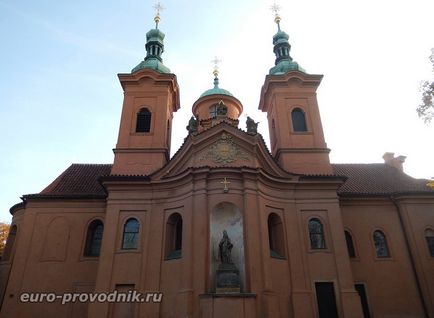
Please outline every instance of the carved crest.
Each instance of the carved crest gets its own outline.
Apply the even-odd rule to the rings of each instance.
[[[233,162],[239,159],[249,160],[248,154],[241,150],[237,144],[233,141],[231,136],[223,132],[219,141],[218,141],[210,147],[206,155],[202,156],[199,160],[211,159],[213,161],[217,163],[226,164]]]

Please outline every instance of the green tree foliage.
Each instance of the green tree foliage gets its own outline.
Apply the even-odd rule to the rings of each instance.
[[[431,122],[431,121],[434,116],[434,79],[431,81],[423,81],[421,85],[422,97],[422,103],[418,106],[417,111],[419,117],[423,119],[427,123]],[[431,51],[430,60],[433,65],[433,75],[434,73],[434,47]]]

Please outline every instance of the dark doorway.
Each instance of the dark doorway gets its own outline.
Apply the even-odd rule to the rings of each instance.
[[[334,286],[332,282],[316,282],[315,285],[317,299],[319,316],[321,318],[338,318],[338,314],[337,310],[336,301],[334,290]]]
[[[364,284],[355,284],[355,288],[358,293],[360,297],[364,318],[370,318],[370,314],[368,304],[366,292]]]

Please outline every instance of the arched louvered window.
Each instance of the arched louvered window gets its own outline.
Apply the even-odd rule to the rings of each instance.
[[[139,236],[139,232],[140,226],[138,220],[134,218],[130,218],[125,222],[124,227],[122,245],[122,249],[136,249],[138,248]]]
[[[425,230],[425,237],[427,244],[428,249],[431,257],[434,257],[434,230],[430,229],[426,229],[428,230]]]
[[[305,114],[302,109],[298,108],[294,108],[291,113],[293,130],[295,132],[305,132],[307,131],[307,127],[306,123]]]
[[[151,126],[151,112],[146,108],[142,108],[137,115],[136,130],[136,132],[150,132]]]
[[[182,216],[178,213],[173,213],[168,219],[166,225],[166,259],[180,258],[182,254],[182,241],[183,223]]]
[[[324,249],[326,248],[323,225],[320,220],[316,218],[312,218],[314,219],[309,220],[308,226],[310,241],[311,249]]]
[[[102,222],[99,220],[93,220],[89,225],[87,230],[86,243],[84,253],[85,256],[91,256],[96,257],[100,255],[101,243],[102,243],[103,231],[104,227]]]
[[[390,257],[390,254],[385,234],[381,231],[380,230],[376,230],[373,234],[373,238],[377,257],[380,258],[386,258]]]
[[[268,217],[268,230],[269,240],[270,256],[278,258],[285,258],[285,250],[283,226],[281,219],[278,214],[272,213]]]
[[[345,231],[345,237],[347,248],[348,254],[350,258],[355,258],[356,256],[354,244],[352,236],[348,231]]]
[[[9,231],[8,237],[6,241],[6,243],[1,260],[7,261],[8,260],[9,260],[12,254],[15,243],[17,231],[17,227],[16,225],[12,225]]]

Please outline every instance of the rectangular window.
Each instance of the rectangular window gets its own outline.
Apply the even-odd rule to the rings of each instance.
[[[355,288],[358,293],[359,294],[363,312],[364,318],[370,318],[370,314],[368,304],[366,292],[364,284],[355,284]]]
[[[430,254],[430,256],[434,257],[434,236],[427,236],[426,239],[428,247]]]
[[[356,256],[354,245],[353,241],[352,236],[348,231],[345,231],[345,236],[347,247],[348,254],[350,258],[355,258]]]
[[[338,315],[335,295],[334,290],[334,284],[331,282],[316,282],[315,285],[317,299],[319,318],[338,318]]]

